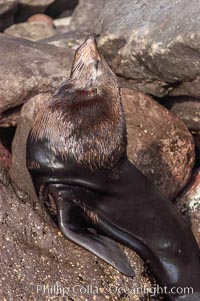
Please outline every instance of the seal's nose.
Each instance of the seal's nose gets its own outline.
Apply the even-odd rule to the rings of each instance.
[[[85,42],[91,42],[96,44],[96,36],[93,34],[91,34],[87,36]]]

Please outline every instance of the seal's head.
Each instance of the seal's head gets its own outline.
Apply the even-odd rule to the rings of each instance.
[[[70,77],[70,81],[74,83],[73,84],[76,89],[96,90],[97,95],[101,95],[107,92],[107,87],[113,86],[113,90],[118,87],[116,77],[106,62],[104,58],[100,54],[97,49],[96,40],[94,35],[89,35],[84,42],[76,51]]]
[[[34,140],[47,141],[48,146],[54,155],[62,157],[64,161],[69,160],[88,167],[92,170],[111,168],[120,160],[126,156],[126,126],[119,88],[116,77],[102,56],[98,52],[94,36],[88,36],[80,48],[76,51],[72,68],[70,79],[64,82],[60,88],[53,94],[47,106],[38,115],[35,121],[31,134]]]

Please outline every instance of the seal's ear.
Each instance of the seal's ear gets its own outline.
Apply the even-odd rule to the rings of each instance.
[[[135,276],[135,273],[122,249],[120,247],[118,243],[106,236],[90,231],[88,226],[92,227],[92,223],[90,226],[82,209],[74,203],[73,198],[75,188],[72,186],[55,184],[51,184],[49,188],[50,193],[53,197],[55,201],[57,206],[57,210],[58,224],[60,229],[65,237],[75,243],[83,247],[96,255],[114,267],[118,270],[123,274],[127,276],[131,277]]]

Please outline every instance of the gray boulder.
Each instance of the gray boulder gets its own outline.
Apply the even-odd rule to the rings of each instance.
[[[85,1],[80,1],[72,16],[71,28],[75,30],[80,26],[88,29],[92,32],[100,33],[99,45],[100,45],[103,53],[115,72],[122,78],[127,80],[123,84],[129,87],[160,97],[167,95],[186,95],[196,97],[200,97],[200,78],[199,74],[200,64],[200,36],[199,32],[200,20],[200,1],[176,0],[162,0],[152,0],[148,1],[144,0],[125,0],[97,1],[87,0],[85,5]]]
[[[169,1],[167,0],[136,1],[124,0],[112,0],[105,2],[105,6],[102,12],[102,19],[101,38],[99,42],[104,52],[112,65],[115,72],[120,76],[130,80],[130,85],[144,92],[161,97],[165,95],[187,95],[195,97],[200,97],[200,78],[199,74],[200,64],[200,37],[199,33],[200,19],[200,1],[176,0]]]
[[[60,49],[54,46],[37,44],[30,41],[11,37],[1,34],[0,35],[0,81],[1,85],[0,94],[0,114],[8,109],[18,106],[32,97],[41,93],[53,92],[69,76],[71,65],[73,58],[73,51],[70,49]]]

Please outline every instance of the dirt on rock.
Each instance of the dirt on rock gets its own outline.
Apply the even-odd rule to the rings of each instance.
[[[0,263],[1,267],[0,292],[0,299],[8,301],[31,300],[37,301],[48,300],[72,300],[77,301],[82,300],[86,300],[90,301],[95,300],[129,300],[134,301],[143,300],[147,300],[142,293],[136,293],[136,288],[147,286],[150,288],[150,282],[142,261],[135,253],[127,249],[125,250],[130,261],[135,270],[136,274],[135,278],[129,278],[122,275],[116,270],[89,252],[65,239],[57,228],[43,211],[36,199],[31,201],[27,195],[10,185],[6,188],[0,181],[0,230],[1,252]]]

